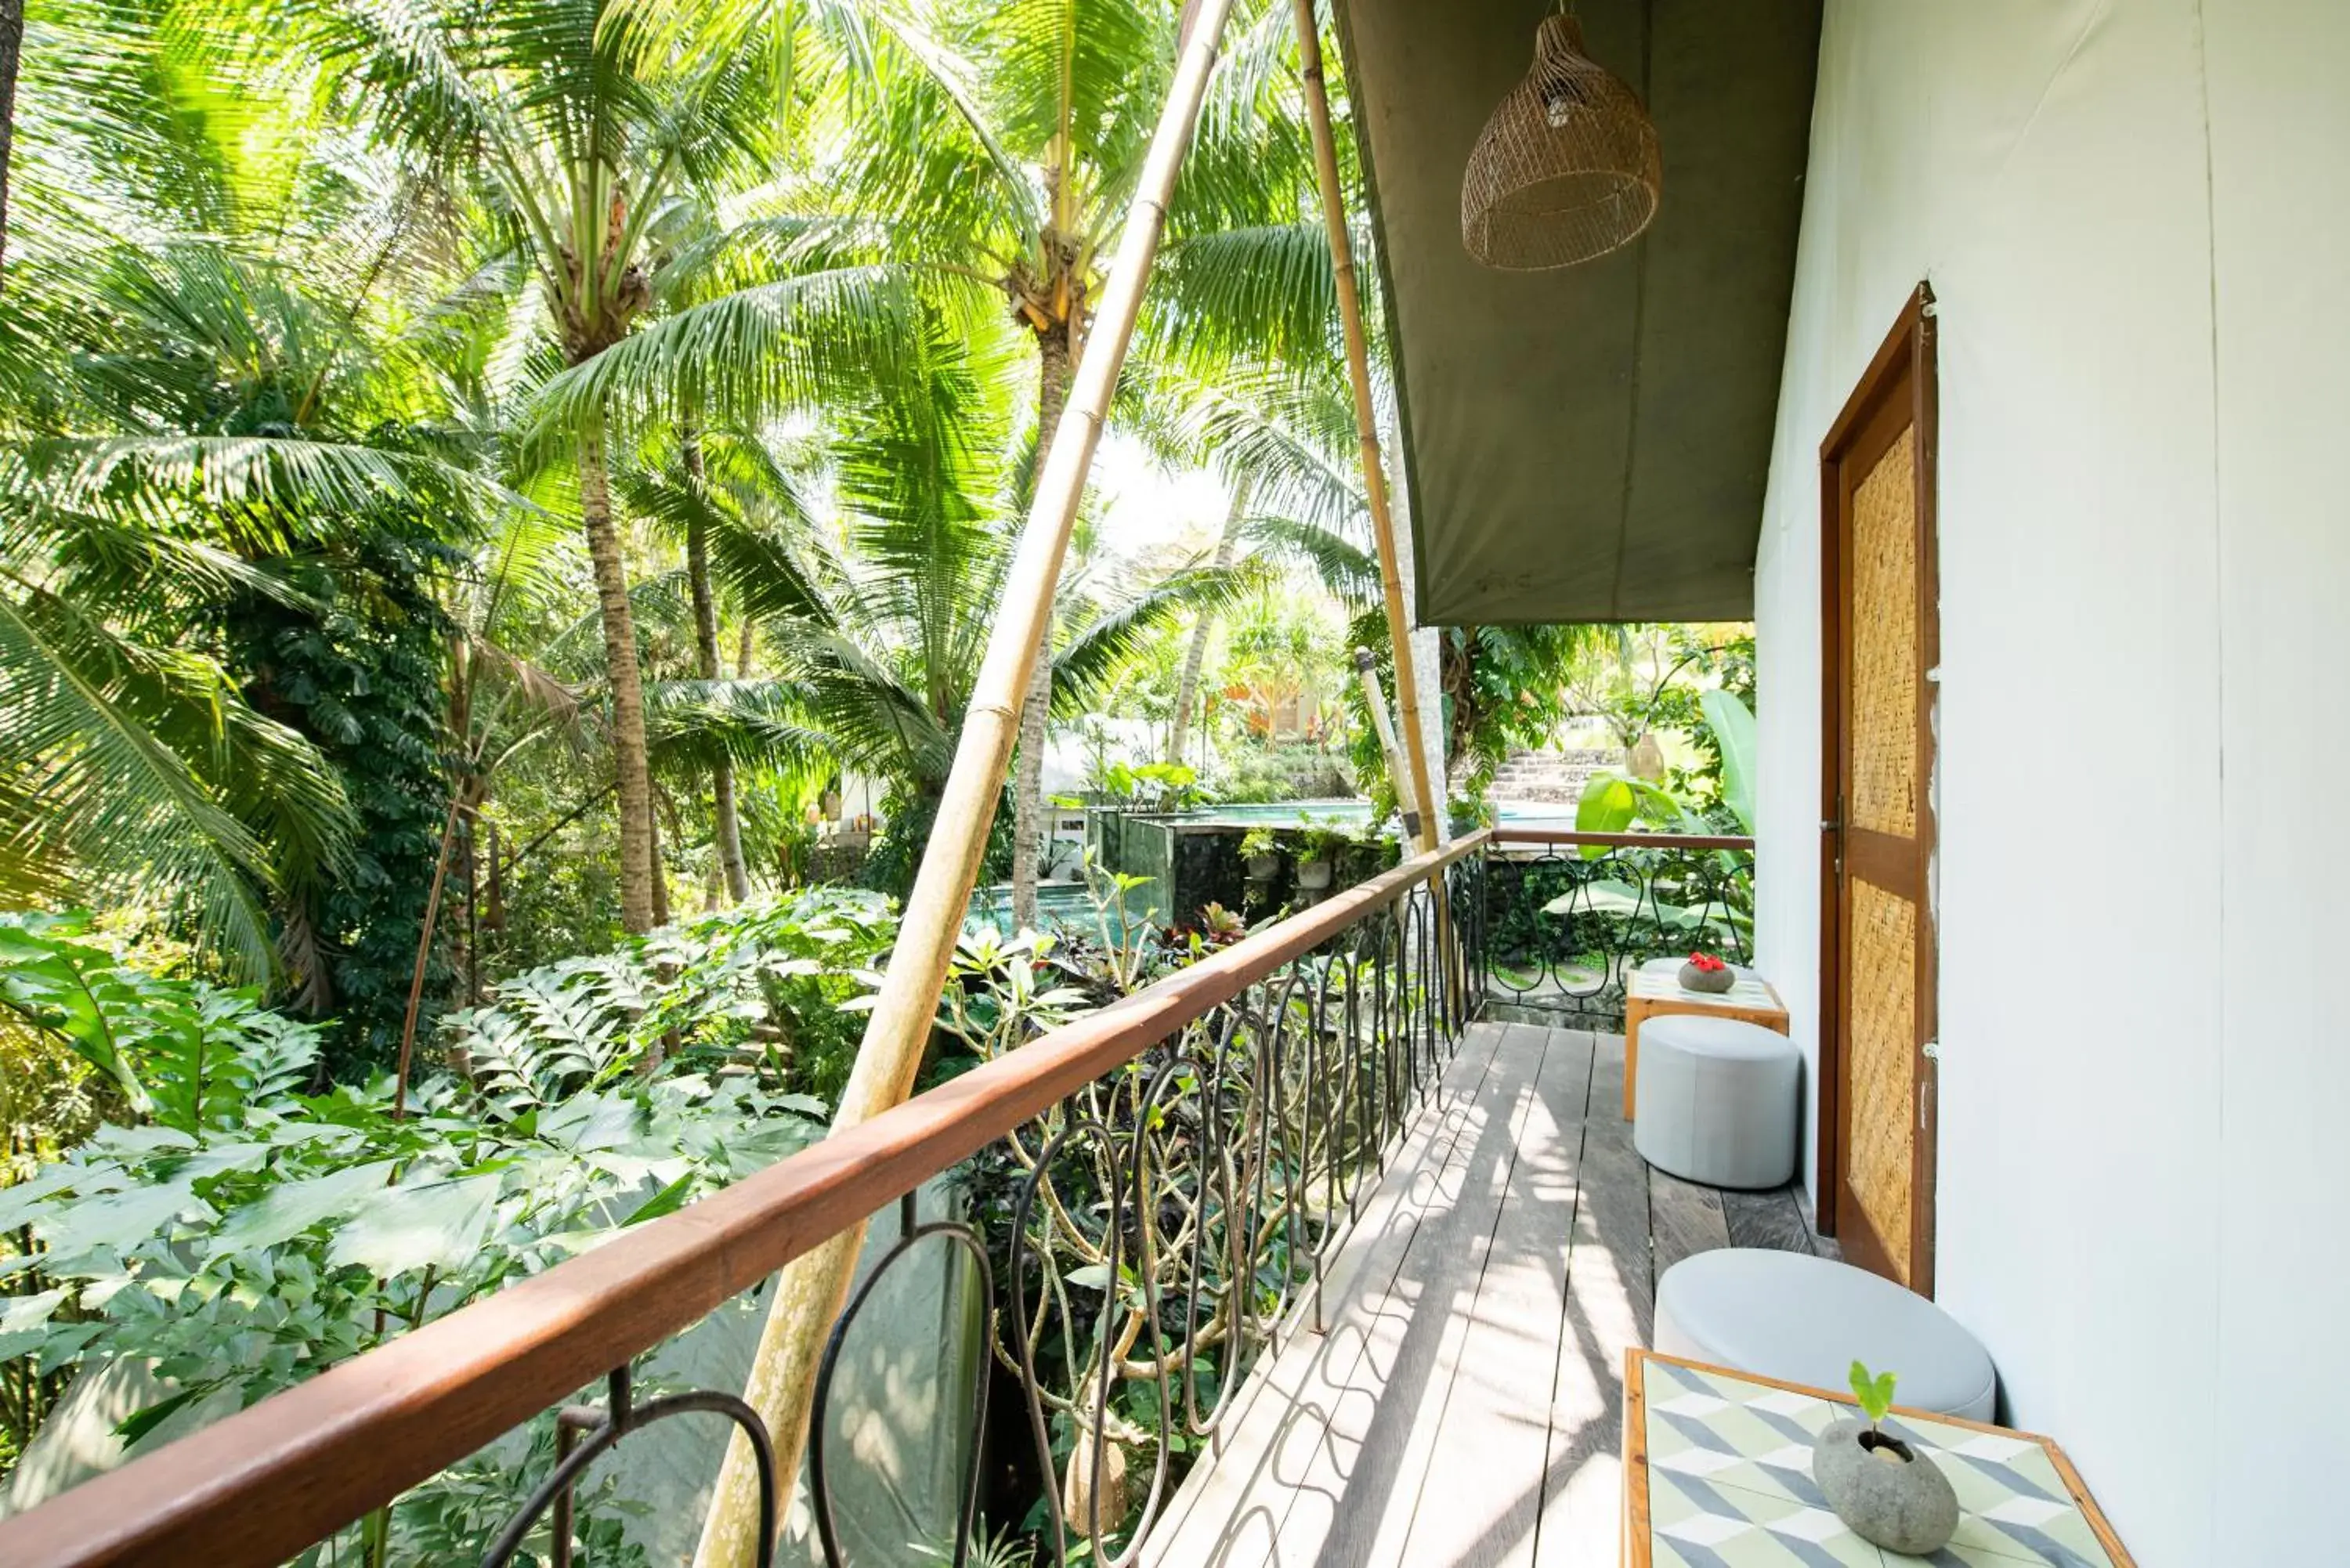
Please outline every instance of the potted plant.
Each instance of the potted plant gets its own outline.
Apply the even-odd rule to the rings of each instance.
[[[1956,1531],[1960,1510],[1953,1488],[1933,1461],[1908,1443],[1880,1429],[1891,1407],[1896,1379],[1891,1372],[1875,1376],[1856,1359],[1850,1368],[1850,1383],[1866,1422],[1846,1417],[1831,1424],[1815,1441],[1813,1458],[1814,1479],[1832,1510],[1857,1536],[1888,1551],[1923,1556],[1940,1551]]]
[[[1736,983],[1736,971],[1720,957],[1701,950],[1692,951],[1679,971],[1679,983],[1684,990],[1705,994],[1720,994],[1728,992]]]
[[[1253,882],[1270,882],[1278,875],[1281,863],[1279,843],[1271,829],[1261,827],[1249,830],[1243,837],[1239,846],[1247,880]]]
[[[1342,828],[1327,824],[1315,824],[1310,819],[1298,836],[1296,880],[1300,891],[1317,891],[1328,888],[1332,883],[1337,852],[1354,841]]]

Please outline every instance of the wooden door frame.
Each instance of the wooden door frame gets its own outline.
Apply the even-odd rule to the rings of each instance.
[[[1937,1036],[1937,943],[1932,864],[1938,836],[1933,806],[1934,721],[1939,664],[1937,486],[1939,443],[1934,297],[1929,284],[1919,283],[1820,444],[1820,485],[1822,561],[1822,746],[1820,834],[1820,1026],[1817,1088],[1815,1223],[1823,1234],[1834,1235],[1846,1183],[1842,1121],[1847,1002],[1842,961],[1846,940],[1840,869],[1848,760],[1844,718],[1849,573],[1849,512],[1844,502],[1846,462],[1875,425],[1903,407],[1916,431],[1919,667],[1925,700],[1918,704],[1918,838],[1926,872],[1918,928],[1920,1124],[1913,1148],[1909,1288],[1929,1298],[1934,1293],[1935,1165],[1939,1117],[1938,1065],[1922,1049]]]

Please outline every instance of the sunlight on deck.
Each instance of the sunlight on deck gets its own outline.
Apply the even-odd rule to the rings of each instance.
[[[1189,1477],[1142,1554],[1150,1568],[1434,1568],[1491,1563],[1593,1568],[1616,1563],[1623,1354],[1648,1336],[1654,1272],[1681,1254],[1730,1241],[1721,1196],[1678,1183],[1657,1194],[1619,1115],[1624,1054],[1620,1038],[1519,1023],[1484,1023],[1471,1029],[1443,1087],[1399,1150],[1325,1282],[1323,1333],[1307,1318],[1240,1390],[1222,1452]],[[1787,1193],[1737,1199],[1792,1210]]]

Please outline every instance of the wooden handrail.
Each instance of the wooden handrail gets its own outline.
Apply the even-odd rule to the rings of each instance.
[[[1631,848],[1750,851],[1755,847],[1755,840],[1749,836],[1687,835],[1651,833],[1600,833],[1574,830],[1513,826],[1505,824],[1487,831],[1497,848],[1519,843]]]
[[[685,1328],[837,1231],[858,1222],[1219,1006],[1490,841],[1483,830],[1415,858],[665,1218],[624,1231],[600,1248],[454,1313],[0,1524],[0,1563],[10,1568],[85,1568],[120,1564],[271,1568]]]

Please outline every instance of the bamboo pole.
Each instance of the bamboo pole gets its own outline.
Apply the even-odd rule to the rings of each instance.
[[[1383,691],[1377,679],[1374,655],[1367,647],[1357,647],[1354,653],[1354,661],[1365,701],[1391,777],[1397,781],[1399,806],[1407,833],[1417,837],[1419,805],[1413,793]]]
[[[969,703],[931,839],[920,866],[887,972],[832,1126],[837,1133],[904,1102],[919,1068],[1001,794],[1045,614],[1049,612],[1075,516],[1132,334],[1175,181],[1191,140],[1232,0],[1195,0],[1187,9],[1175,73],[1151,140],[1095,322],[1077,368],[1015,552],[997,619]],[[844,1303],[865,1228],[859,1223],[801,1257],[780,1274],[744,1395],[770,1430],[785,1508],[798,1475],[821,1347]],[[696,1568],[745,1568],[755,1560],[757,1473],[748,1441],[737,1431],[728,1448],[697,1554]]]
[[[1293,0],[1302,70],[1325,219],[1332,256],[1356,415],[1366,496],[1378,549],[1385,607],[1394,655],[1397,698],[1413,798],[1419,804],[1417,836],[1422,851],[1437,846],[1444,797],[1432,789],[1409,642],[1410,627],[1403,599],[1392,519],[1376,424],[1367,337],[1330,115],[1314,0]]]

